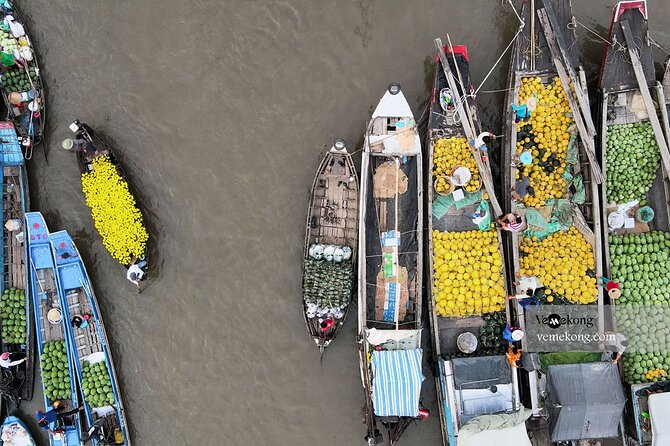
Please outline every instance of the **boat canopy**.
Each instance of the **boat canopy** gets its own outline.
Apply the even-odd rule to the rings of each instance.
[[[616,365],[609,362],[554,365],[548,367],[547,378],[547,404],[549,415],[551,442],[617,437],[619,424],[626,401]]]
[[[6,166],[9,165],[22,165],[24,162],[24,156],[22,152],[14,125],[8,121],[0,121],[0,147],[1,163]]]
[[[398,91],[395,95],[389,91],[386,92],[378,104],[372,115],[372,120],[379,117],[384,117],[391,118],[395,117],[399,118],[408,117],[413,117],[412,111],[402,91]]]
[[[373,379],[373,402],[375,415],[382,417],[419,417],[419,401],[422,382],[425,378],[422,374],[422,349],[413,349],[411,350],[389,350],[373,351],[371,360]]]
[[[532,410],[524,409],[513,413],[507,413],[491,415],[485,415],[474,418],[459,430],[458,443],[459,446],[488,446],[492,445],[501,446],[532,446],[526,428],[525,422],[532,414]]]

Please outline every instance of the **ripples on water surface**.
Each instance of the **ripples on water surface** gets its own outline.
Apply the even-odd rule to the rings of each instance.
[[[421,115],[432,84],[433,38],[450,33],[453,43],[468,44],[475,84],[481,81],[517,29],[517,21],[509,7],[496,0],[438,1],[266,1],[18,0],[19,8],[26,14],[48,87],[48,166],[40,152],[30,164],[32,208],[43,210],[52,229],[66,228],[74,233],[98,292],[124,394],[135,445],[217,444],[234,445],[362,445],[362,395],[355,343],[355,312],[321,365],[317,349],[307,335],[300,311],[301,256],[308,190],[326,144],[342,136],[352,145],[360,141],[367,117],[390,81],[399,81],[417,116]],[[80,193],[79,174],[73,155],[59,149],[71,116],[76,116],[109,135],[139,195],[152,229],[155,270],[148,288],[139,296],[124,278],[124,270],[105,253]],[[578,20],[605,36],[613,0],[575,0],[574,9]],[[664,25],[670,18],[670,9],[662,0],[649,1],[651,28],[656,41],[670,47],[670,36]],[[439,444],[439,423],[435,414],[429,422],[409,428],[402,444]],[[483,121],[499,133],[502,94],[480,94]],[[580,29],[581,49],[593,83],[603,47]],[[507,57],[483,90],[506,88]],[[427,403],[436,415],[434,396]],[[433,391],[432,379],[423,384]]]

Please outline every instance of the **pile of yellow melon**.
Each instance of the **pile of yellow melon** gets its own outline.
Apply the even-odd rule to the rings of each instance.
[[[598,299],[598,287],[593,273],[595,268],[595,261],[592,247],[574,226],[567,231],[556,232],[542,240],[535,238],[523,237],[520,247],[521,275],[536,276],[545,285],[545,294],[548,302],[553,302],[556,297],[562,297],[573,303],[586,304],[592,303]]]
[[[447,193],[449,190],[449,185],[444,176],[450,176],[455,168],[461,166],[467,167],[470,171],[472,176],[469,182],[465,185],[464,189],[468,192],[474,192],[480,189],[481,185],[481,181],[472,150],[466,138],[456,137],[440,138],[436,140],[433,146],[433,173],[434,177],[437,181],[435,185],[437,193]]]
[[[432,235],[433,243],[434,286],[433,291],[436,315],[444,317],[478,315],[491,312],[500,311],[505,308],[506,294],[504,283],[502,262],[496,230],[485,231],[443,232],[434,229]]]
[[[558,77],[553,78],[553,84],[544,84],[539,77],[522,78],[519,95],[519,104],[525,104],[529,98],[535,97],[537,101],[536,109],[531,112],[530,117],[518,123],[516,151],[518,157],[523,151],[529,151],[533,157],[532,164],[523,167],[523,176],[527,177],[535,192],[535,196],[526,195],[523,200],[525,205],[531,207],[538,207],[544,205],[548,199],[564,197],[567,191],[567,182],[562,176],[566,167],[567,151],[571,135],[569,129],[574,122],[566,95]],[[516,179],[520,179],[520,171],[516,169]],[[529,132],[528,125],[532,128]]]

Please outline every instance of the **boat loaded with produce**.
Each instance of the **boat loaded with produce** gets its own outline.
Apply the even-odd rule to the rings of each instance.
[[[4,70],[0,76],[0,86],[3,98],[8,110],[8,118],[13,121],[21,138],[21,143],[26,158],[31,159],[33,146],[42,142],[45,122],[45,98],[38,64],[35,55],[34,49],[16,10],[6,1],[0,8],[0,41],[2,65],[8,69]]]
[[[521,374],[529,391],[523,403],[531,407],[534,415],[528,424],[534,444],[564,441],[577,441],[620,436],[618,428],[625,401],[617,367],[609,361],[601,361],[600,344],[578,341],[604,332],[606,324],[603,302],[603,287],[598,285],[602,274],[602,236],[598,186],[602,181],[602,173],[595,152],[595,127],[591,115],[583,70],[577,64],[573,54],[576,48],[570,0],[538,0],[525,3],[520,16],[525,25],[516,40],[511,63],[505,122],[504,191],[511,216],[519,226],[506,225],[510,251],[509,259],[515,282],[513,300],[519,327],[526,332],[521,342],[523,370]],[[585,323],[560,326],[561,332],[569,330],[571,340],[549,337],[556,332],[553,315],[559,315],[558,321],[578,317]]]
[[[148,269],[147,244],[149,236],[141,212],[131,191],[124,171],[109,145],[88,125],[75,120],[69,127],[76,134],[75,141],[68,140],[64,141],[64,147],[75,148],[81,174],[81,182],[87,205],[90,209],[95,226],[102,238],[102,242],[112,257],[127,268],[134,264],[140,267],[145,273]]]
[[[20,419],[15,416],[8,416],[3,422],[0,428],[0,444],[3,446],[36,446],[37,444],[32,437],[27,427]]]
[[[493,224],[494,217],[500,213],[500,207],[494,194],[488,157],[490,147],[476,148],[474,141],[482,132],[474,96],[463,99],[471,90],[468,53],[465,46],[445,47],[437,38],[438,55],[430,108],[428,139],[428,156],[432,174],[428,180],[427,190],[429,219],[428,260],[431,274],[428,288],[434,354],[437,370],[435,379],[444,446],[508,440],[521,444],[528,442],[525,421],[531,413],[520,410],[517,370],[511,366],[506,356],[510,343],[503,339],[503,333],[511,320],[507,310],[507,290],[501,233]]]
[[[96,425],[100,430],[101,444],[130,445],[125,414],[107,337],[98,304],[88,275],[76,246],[66,230],[49,234],[52,251],[56,265],[59,295],[65,320],[73,322],[65,326],[70,349],[73,353],[74,368],[85,405],[85,414],[86,420],[84,432]]]
[[[26,213],[27,247],[30,264],[30,283],[29,288],[33,303],[37,349],[40,357],[40,367],[44,400],[44,413],[57,406],[62,407],[61,412],[65,413],[80,407],[72,356],[67,340],[66,330],[70,323],[61,306],[53,258],[49,241],[48,229],[41,214],[37,212]],[[49,438],[51,446],[63,446],[79,444],[81,436],[80,411],[49,425]]]
[[[303,271],[303,312],[309,333],[322,353],[339,332],[344,323],[354,289],[354,282],[358,237],[358,179],[355,167],[343,140],[337,140],[325,156],[318,170],[312,186],[306,228]]]
[[[421,407],[420,397],[423,379],[421,339],[422,241],[422,174],[421,145],[413,114],[398,84],[392,83],[377,106],[368,124],[362,157],[359,220],[358,307],[360,367],[366,402],[367,443],[371,445],[386,441],[395,445],[411,422],[428,416],[428,412]],[[381,432],[383,426],[386,436]]]
[[[639,444],[670,444],[670,428],[665,421],[670,403],[670,388],[666,379],[670,371],[670,352],[667,334],[670,330],[670,265],[669,188],[670,156],[667,138],[670,133],[668,123],[667,93],[656,81],[652,50],[648,39],[647,6],[645,1],[619,2],[614,10],[608,42],[620,42],[614,47],[607,45],[601,68],[599,116],[601,154],[606,180],[602,185],[606,276],[620,284],[615,315],[617,330],[625,336],[629,343],[621,361],[624,380],[630,403],[627,407],[626,432]]]
[[[33,354],[34,336],[30,313],[30,295],[27,291],[28,277],[26,254],[24,215],[29,206],[28,184],[24,158],[14,124],[9,121],[0,121],[0,166],[2,170],[2,212],[4,225],[2,230],[4,274],[0,287],[0,313],[2,348],[3,353],[9,352],[9,360],[13,362],[21,361],[10,367],[1,369],[3,373],[0,391],[5,397],[16,404],[21,400],[31,400],[33,392],[34,370]]]

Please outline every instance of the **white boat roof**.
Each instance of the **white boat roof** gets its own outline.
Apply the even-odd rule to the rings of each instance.
[[[378,117],[413,117],[412,111],[402,91],[400,91],[396,94],[391,94],[388,89],[378,104],[372,115],[373,120]]]

